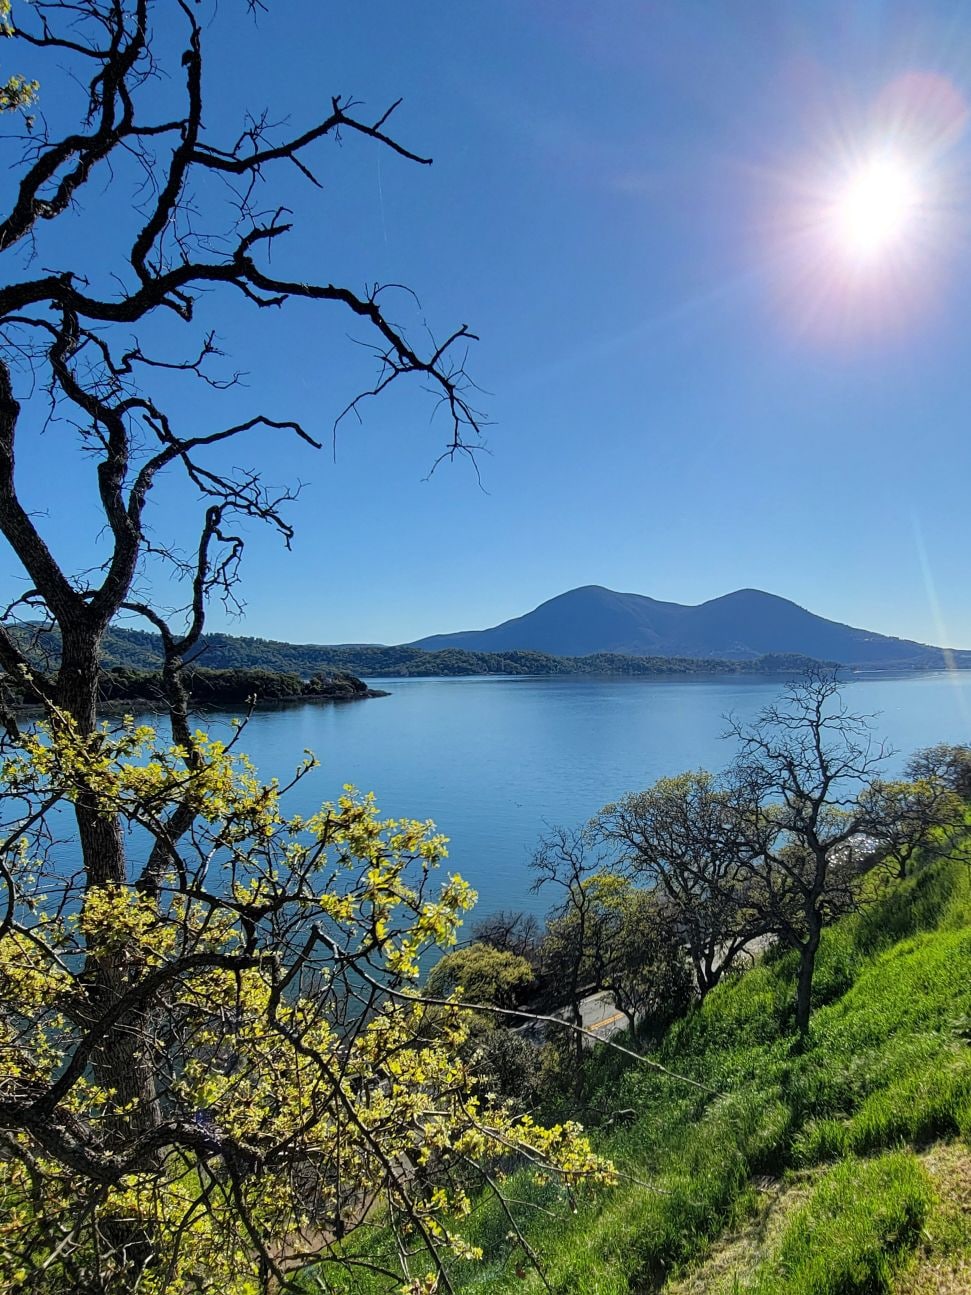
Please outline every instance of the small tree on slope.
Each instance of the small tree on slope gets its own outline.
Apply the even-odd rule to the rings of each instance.
[[[823,928],[856,905],[859,871],[873,855],[873,804],[865,795],[889,753],[884,745],[874,740],[867,718],[850,712],[843,702],[836,674],[820,669],[787,686],[780,701],[765,708],[750,727],[733,720],[731,730],[742,744],[732,772],[740,835],[746,840],[743,852],[745,902],[764,929],[775,934],[798,954],[795,1018],[800,1036],[808,1033],[816,959]]]
[[[683,944],[692,965],[696,987],[702,999],[737,962],[744,950],[766,930],[762,918],[745,903],[748,845],[741,827],[738,797],[704,770],[661,779],[646,791],[630,794],[601,810],[590,825],[595,835],[617,853],[617,865],[628,877],[654,891],[673,932]]]

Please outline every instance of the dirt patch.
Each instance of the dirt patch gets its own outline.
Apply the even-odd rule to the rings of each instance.
[[[752,1184],[756,1194],[751,1215],[744,1225],[724,1235],[711,1245],[703,1258],[688,1270],[671,1279],[663,1288],[664,1295],[725,1295],[734,1290],[736,1281],[742,1283],[775,1247],[790,1213],[807,1199],[819,1171],[807,1171],[786,1181],[764,1178],[755,1180]]]
[[[971,1261],[964,1259],[952,1260],[928,1257],[910,1266],[896,1280],[893,1287],[894,1295],[969,1295],[971,1291]]]

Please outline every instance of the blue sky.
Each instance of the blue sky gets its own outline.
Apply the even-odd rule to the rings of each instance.
[[[440,335],[465,322],[481,336],[468,359],[488,419],[480,484],[462,462],[425,478],[446,430],[417,391],[369,405],[363,425],[343,424],[330,454],[331,421],[369,375],[361,328],[335,310],[296,308],[268,319],[232,297],[206,302],[206,316],[248,384],[223,398],[228,419],[255,409],[303,420],[328,442],[323,454],[284,440],[254,440],[233,459],[262,465],[271,481],[304,480],[293,552],[254,534],[246,566],[246,619],[211,618],[211,627],[301,641],[396,641],[498,622],[570,587],[592,582],[692,604],[747,585],[782,594],[824,615],[888,633],[971,648],[967,501],[971,470],[971,134],[962,105],[971,98],[971,15],[964,4],[769,0],[733,5],[570,0],[323,4],[316,0],[278,0],[255,28],[224,0],[207,34],[212,101],[208,129],[232,135],[245,106],[307,123],[338,93],[354,93],[374,114],[402,95],[395,126],[401,140],[436,159],[418,168],[360,140],[321,146],[312,159],[324,190],[281,172],[278,192],[295,213],[295,232],[280,262],[326,282],[405,282],[420,295],[420,313],[402,296],[394,316]],[[890,119],[933,194],[915,232],[880,265],[845,266],[814,226],[832,174],[885,140]],[[57,431],[21,453],[22,484],[40,509],[56,552],[96,546],[96,521]],[[118,231],[89,212],[87,232],[70,246],[95,276],[106,264]],[[160,533],[186,520],[186,495],[172,489],[153,515]],[[193,394],[173,389],[173,407],[187,427],[206,413]],[[16,589],[13,561],[2,557],[0,581]]]

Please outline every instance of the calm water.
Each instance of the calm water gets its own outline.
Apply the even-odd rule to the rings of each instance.
[[[449,863],[479,890],[479,913],[510,906],[546,910],[548,897],[531,895],[528,858],[545,824],[580,823],[608,801],[666,775],[697,767],[722,768],[735,749],[721,737],[727,712],[749,718],[778,693],[783,681],[760,678],[684,682],[612,678],[608,679],[491,678],[386,681],[389,697],[341,705],[317,704],[257,712],[251,720],[243,743],[265,776],[283,776],[298,763],[305,748],[313,749],[322,765],[292,793],[291,812],[306,812],[338,794],[344,782],[375,792],[384,813],[434,819],[451,840]],[[971,741],[971,673],[852,680],[843,692],[854,711],[875,715],[875,730],[897,749],[887,769],[899,768],[913,749],[940,740]],[[211,716],[214,729],[225,719]]]

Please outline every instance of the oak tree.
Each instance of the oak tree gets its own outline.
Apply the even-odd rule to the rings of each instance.
[[[584,881],[584,907],[569,903],[560,906],[550,923],[541,948],[542,968],[555,984],[561,981],[560,970],[579,963],[582,981],[588,992],[608,993],[631,1027],[642,1022],[665,1023],[685,1010],[693,995],[692,980],[680,935],[655,892],[634,886],[628,878],[600,871]]]
[[[943,779],[931,776],[914,781],[877,779],[862,793],[861,802],[867,813],[866,831],[873,844],[873,849],[899,880],[906,877],[918,855],[926,857],[934,850],[946,852],[954,831],[964,826],[965,802]]]
[[[499,950],[484,942],[476,941],[471,944],[447,954],[436,963],[427,979],[428,994],[433,997],[447,997],[461,990],[463,997],[472,1002],[506,1008],[511,1008],[522,1002],[534,982],[533,969],[527,960],[514,954]]]
[[[939,784],[965,800],[971,799],[971,746],[941,742],[915,752],[905,767],[905,777],[912,781]]]
[[[605,807],[593,820],[592,829],[616,854],[617,865],[638,884],[656,892],[659,909],[684,947],[691,962],[697,992],[702,999],[738,961],[746,949],[765,934],[764,925],[746,901],[747,870],[744,862],[749,845],[741,826],[737,796],[707,771],[696,771],[662,779],[644,792],[632,793]]]
[[[594,935],[594,900],[589,883],[598,870],[601,860],[594,852],[592,835],[584,828],[568,828],[560,826],[550,829],[537,845],[530,865],[536,875],[531,889],[536,893],[549,886],[557,896],[550,914],[540,953],[540,968],[546,980],[552,984],[556,1004],[568,1007],[570,1021],[576,1028],[571,1040],[574,1094],[579,1097],[583,1081],[582,1066],[584,1039],[580,1031],[583,1020],[582,1004],[590,988],[586,980],[590,940]],[[554,936],[560,921],[569,921],[571,938],[561,944]]]
[[[800,1036],[808,1034],[815,966],[823,929],[857,904],[859,874],[873,856],[871,807],[864,796],[890,754],[886,745],[874,738],[868,717],[851,712],[843,700],[837,673],[815,667],[785,688],[779,701],[766,706],[750,725],[733,718],[730,731],[741,745],[731,773],[740,833],[746,843],[740,857],[744,870],[745,901],[765,928],[798,954],[795,1019]]]

